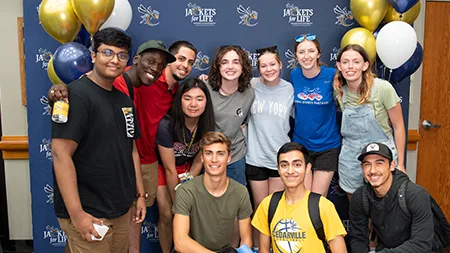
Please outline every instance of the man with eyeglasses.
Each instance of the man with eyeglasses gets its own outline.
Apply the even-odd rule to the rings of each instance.
[[[125,69],[124,75],[119,76],[113,83],[114,86],[126,94],[131,96],[130,90],[134,95],[133,100],[138,111],[137,115],[138,121],[143,130],[141,138],[136,141],[140,158],[142,175],[146,196],[146,206],[152,206],[157,194],[159,199],[167,198],[170,199],[170,195],[165,187],[158,187],[158,158],[156,150],[155,137],[159,122],[170,109],[173,101],[173,95],[176,91],[178,87],[178,82],[186,78],[190,73],[196,58],[197,50],[190,42],[181,40],[175,42],[167,49],[161,41],[150,41],[144,43],[138,48],[137,56],[134,57],[132,66]],[[160,243],[163,253],[170,252],[172,245],[172,227],[165,224],[171,224],[172,214],[170,211],[166,213],[160,213],[160,218],[158,222]],[[140,244],[141,224],[133,224],[130,233],[130,253],[140,253]],[[62,85],[55,85],[50,88],[48,95],[51,102],[62,99],[67,98],[67,88]],[[164,51],[168,64],[164,69],[153,54],[159,51]],[[145,71],[147,65],[153,66],[153,70],[158,78],[152,81],[151,78],[143,78],[142,76],[149,77],[149,71]],[[127,75],[131,81],[132,87],[127,84]],[[141,76],[137,73],[143,73]]]
[[[134,222],[139,223],[144,220],[146,212],[144,198],[145,194],[142,182],[139,158],[135,142],[140,136],[140,131],[135,119],[135,109],[130,98],[113,86],[114,80],[122,74],[125,69],[132,38],[117,29],[107,28],[96,33],[93,38],[93,49],[92,56],[94,67],[91,73],[69,84],[70,112],[68,121],[64,124],[52,123],[52,150],[55,186],[54,206],[56,215],[61,226],[68,238],[68,246],[71,252],[98,252],[102,253],[117,252],[128,252],[128,236],[130,228],[130,215],[134,216]],[[136,212],[131,213],[130,208],[136,200]],[[102,238],[99,232],[103,229],[109,229]]]

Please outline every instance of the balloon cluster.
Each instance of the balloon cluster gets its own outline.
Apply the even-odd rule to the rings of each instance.
[[[353,16],[362,27],[354,28],[348,31],[343,37],[341,41],[341,48],[349,44],[358,44],[365,48],[369,55],[370,60],[372,64],[376,63],[379,72],[379,76],[393,82],[399,82],[416,71],[421,65],[423,58],[423,52],[422,47],[417,41],[417,35],[411,25],[419,15],[421,7],[420,0],[350,0],[350,7]],[[389,68],[389,74],[386,74],[386,68]]]
[[[51,59],[47,70],[49,78],[53,84],[69,83],[77,79],[82,75],[92,69],[92,63],[91,54],[89,50],[91,43],[91,37],[99,30],[110,27],[118,28],[124,31],[128,29],[132,19],[132,9],[129,0],[42,0],[39,9],[39,19],[42,26],[47,33],[56,40],[63,44],[56,51],[54,55]]]

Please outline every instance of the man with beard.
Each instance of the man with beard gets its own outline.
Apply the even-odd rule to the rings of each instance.
[[[197,50],[192,44],[186,41],[177,41],[170,46],[169,51],[177,57],[175,62],[168,64],[160,78],[152,85],[148,87],[141,87],[136,95],[135,103],[137,111],[138,120],[142,130],[142,137],[137,141],[137,145],[140,157],[144,181],[144,185],[149,185],[145,182],[145,178],[151,179],[152,192],[157,189],[157,197],[158,205],[163,204],[159,199],[170,199],[170,194],[166,187],[157,187],[158,183],[158,176],[165,176],[163,175],[158,175],[158,161],[157,148],[155,140],[157,129],[160,121],[167,113],[172,105],[173,97],[178,87],[178,82],[186,78],[190,73],[196,58]],[[170,208],[164,208],[167,212],[159,213],[158,229],[161,248],[163,253],[170,253],[172,245],[172,228],[170,225],[173,218]]]
[[[129,91],[133,90],[134,96],[134,103],[136,107],[138,121],[141,128],[141,138],[136,141],[140,157],[142,176],[146,194],[146,205],[149,206],[153,205],[157,193],[158,171],[158,165],[157,148],[155,142],[155,138],[158,126],[160,121],[171,107],[174,95],[178,87],[178,82],[186,78],[190,73],[194,64],[197,50],[189,41],[176,41],[169,47],[169,51],[172,57],[167,57],[169,63],[166,68],[162,68],[160,63],[153,59],[153,66],[160,66],[156,68],[145,68],[146,64],[145,58],[151,64],[150,56],[134,58],[132,66],[126,71],[133,85],[133,89],[126,89],[126,77],[122,76],[118,77],[114,83],[115,87],[122,90],[126,94],[131,95]],[[172,244],[172,229],[163,225],[173,218],[170,212],[167,214],[160,214],[159,225],[158,223],[161,248],[163,253],[170,252]],[[130,229],[130,253],[140,252],[140,242],[141,224],[137,224]],[[54,101],[67,98],[67,88],[62,85],[54,85],[49,92],[49,100]],[[159,190],[158,193],[159,198],[170,197],[168,192]],[[141,45],[138,50],[138,54],[147,51],[140,48],[149,43],[149,41]],[[175,56],[174,60],[171,58]]]
[[[410,181],[407,175],[397,168],[391,149],[383,143],[374,142],[366,145],[357,159],[360,161],[364,177],[368,183],[356,190],[351,199],[349,209],[351,232],[351,252],[366,252],[369,248],[369,239],[376,239],[376,252],[382,253],[415,252],[442,252],[442,246],[434,232],[433,213],[431,209],[431,199],[429,193],[422,187]],[[369,227],[372,230],[370,234]]]

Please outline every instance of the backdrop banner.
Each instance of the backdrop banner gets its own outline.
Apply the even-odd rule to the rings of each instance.
[[[257,75],[256,49],[273,45],[277,45],[283,63],[282,76],[288,81],[291,69],[297,66],[294,51],[294,39],[298,34],[315,33],[322,46],[321,61],[330,66],[334,67],[342,36],[350,29],[359,26],[349,10],[350,4],[349,0],[297,0],[275,1],[240,0],[217,1],[203,0],[169,0],[165,1],[149,0],[128,0],[132,8],[132,21],[127,31],[133,40],[133,53],[141,43],[152,38],[164,41],[167,46],[178,40],[187,40],[193,43],[199,51],[191,77],[196,77],[203,73],[208,73],[216,49],[222,45],[239,45],[248,51],[255,75]],[[31,183],[34,253],[53,253],[62,252],[67,240],[66,236],[60,228],[53,210],[53,185],[52,172],[50,108],[48,104],[47,92],[51,85],[47,72],[48,63],[55,51],[61,44],[46,33],[39,21],[38,15],[40,0],[23,0],[25,43],[29,148]],[[142,227],[142,252],[160,252],[158,239],[157,218],[157,208],[153,207],[148,209],[148,216]],[[348,205],[345,194],[341,194],[334,179],[330,191],[330,198],[334,201],[344,223],[348,228]],[[393,85],[403,101],[402,105],[405,120],[407,122],[409,94],[409,77],[401,83]],[[86,32],[83,28],[77,41],[86,40]]]

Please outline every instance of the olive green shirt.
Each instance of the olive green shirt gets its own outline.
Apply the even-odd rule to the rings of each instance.
[[[194,240],[204,247],[213,251],[217,251],[230,246],[232,228],[236,217],[240,220],[249,218],[252,213],[252,209],[248,192],[246,187],[231,179],[229,179],[228,187],[224,194],[219,197],[215,197],[208,192],[203,182],[204,176],[202,175],[181,185],[176,191],[176,196],[172,211],[175,214],[189,216],[190,220],[190,231],[189,236]]]

